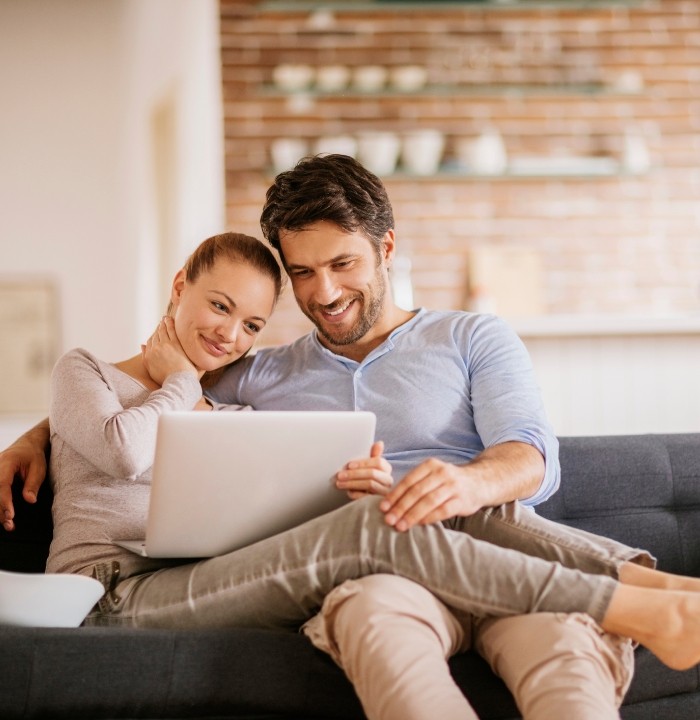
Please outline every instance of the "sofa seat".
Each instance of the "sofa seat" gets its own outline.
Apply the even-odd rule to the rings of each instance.
[[[363,718],[361,707],[351,686],[334,663],[299,634],[259,629],[233,629],[221,631],[150,630],[84,627],[73,629],[0,627],[0,675],[3,679],[2,718],[197,718],[211,720],[254,718]],[[658,558],[661,569],[700,577],[700,434],[561,438],[562,487],[539,511],[547,517],[648,549]],[[636,649],[636,674],[621,711],[623,720],[697,720],[700,716],[700,684],[699,667],[681,673],[668,669],[643,648]],[[0,529],[0,569],[41,572],[51,536],[50,495],[44,488],[37,506],[28,506],[17,499],[17,530],[12,534]],[[470,652],[451,658],[451,672],[482,720],[514,720],[520,716],[509,692],[481,658]]]

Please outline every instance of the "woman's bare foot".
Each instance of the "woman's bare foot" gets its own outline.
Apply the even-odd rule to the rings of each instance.
[[[629,637],[646,647],[671,669],[684,670],[700,663],[700,593],[684,591],[671,591],[652,588],[630,586],[620,584],[616,589],[601,625],[607,631]]]
[[[700,578],[667,573],[630,562],[627,562],[620,567],[618,574],[619,581],[624,584],[650,588],[696,592],[700,592]]]

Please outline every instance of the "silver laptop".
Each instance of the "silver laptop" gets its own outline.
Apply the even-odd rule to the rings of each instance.
[[[339,507],[349,500],[346,493],[335,488],[334,475],[349,460],[368,456],[374,437],[376,418],[371,412],[313,411],[222,411],[218,412],[173,412],[164,414],[159,418],[146,537],[134,540],[113,540],[117,544],[146,557],[170,558],[211,557],[237,549],[291,528]]]

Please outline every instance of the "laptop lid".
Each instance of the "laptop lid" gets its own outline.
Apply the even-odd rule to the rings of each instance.
[[[373,413],[344,411],[225,411],[204,413],[183,411],[163,414],[159,419],[144,554],[150,557],[208,557],[225,553],[279,533],[339,507],[349,501],[346,493],[335,488],[334,475],[350,459],[368,457],[374,437],[376,419]],[[133,542],[122,544],[139,553]]]

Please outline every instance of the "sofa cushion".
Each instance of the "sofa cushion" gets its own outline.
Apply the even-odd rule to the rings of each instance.
[[[700,543],[695,541],[700,535],[700,434],[679,434],[675,435],[645,435],[559,438],[562,482],[560,490],[536,510],[544,516],[592,532],[611,537],[632,546],[646,549],[658,558],[659,568],[669,572],[700,576]]]
[[[0,642],[8,662],[3,664],[3,718],[44,717],[134,718],[143,717],[234,717],[258,714],[356,719],[365,717],[350,682],[328,656],[316,650],[303,635],[283,631],[248,629],[182,631],[86,627],[75,630],[55,629],[0,628]],[[453,674],[472,697],[477,712],[484,718],[517,718],[518,712],[502,681],[494,676],[482,659],[471,653],[452,658]]]

